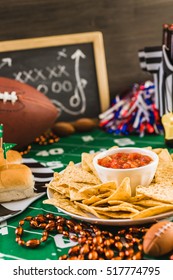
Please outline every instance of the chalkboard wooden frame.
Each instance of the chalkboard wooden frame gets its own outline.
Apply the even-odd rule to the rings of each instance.
[[[40,48],[51,47],[76,44],[76,45],[84,43],[92,43],[93,45],[94,56],[96,72],[97,81],[100,101],[100,109],[102,113],[107,110],[110,104],[110,97],[108,81],[106,62],[104,47],[103,36],[101,32],[97,31],[95,32],[91,32],[81,33],[62,35],[42,37],[34,38],[22,39],[6,41],[0,41],[0,53],[14,51],[34,49]]]

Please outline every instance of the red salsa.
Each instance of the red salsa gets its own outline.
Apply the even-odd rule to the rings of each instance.
[[[152,158],[146,155],[138,153],[116,153],[111,155],[110,155],[98,160],[98,164],[104,167],[111,168],[120,169],[124,169],[135,168],[147,165],[148,164],[152,161]]]

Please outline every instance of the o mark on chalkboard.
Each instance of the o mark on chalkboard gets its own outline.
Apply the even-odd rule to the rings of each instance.
[[[57,81],[52,83],[52,92],[56,93],[60,93],[63,89],[64,92],[70,92],[72,89],[72,85],[70,81],[66,80],[65,80],[61,83]]]
[[[45,84],[41,84],[37,86],[37,90],[41,92],[46,95],[48,92],[48,88]]]
[[[79,106],[81,101],[79,93],[79,87],[77,84],[74,91],[74,95],[70,98],[70,104],[72,107],[76,107]],[[82,88],[86,88],[85,87],[87,83],[88,82],[84,79],[81,79],[81,84]]]
[[[66,80],[65,79],[62,83],[58,81],[53,82],[51,86],[51,90],[53,93],[57,93],[57,94],[63,91],[65,92],[69,92],[72,91],[72,85],[70,81]],[[37,90],[45,94],[45,95],[47,94],[49,90],[48,86],[45,85],[45,84],[41,84],[37,86]]]

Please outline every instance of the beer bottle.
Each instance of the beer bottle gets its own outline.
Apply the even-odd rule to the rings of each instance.
[[[168,48],[169,56],[168,54],[170,61],[170,63],[173,64],[173,24],[171,24],[170,26],[169,24],[168,31],[168,35],[167,40]]]
[[[169,26],[168,24],[163,24],[162,29],[162,45],[165,45],[168,49],[168,38],[169,28],[168,30]]]

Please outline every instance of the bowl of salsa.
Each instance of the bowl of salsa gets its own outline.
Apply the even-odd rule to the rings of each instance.
[[[158,162],[158,158],[157,154],[150,150],[142,148],[117,148],[115,149],[110,149],[106,151],[98,153],[94,158],[93,163],[99,177],[102,182],[115,181],[119,185],[125,177],[129,177],[131,185],[132,195],[135,195],[136,191],[136,188],[138,185],[147,186],[150,184],[154,177],[157,168]]]

